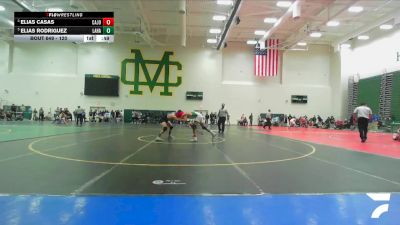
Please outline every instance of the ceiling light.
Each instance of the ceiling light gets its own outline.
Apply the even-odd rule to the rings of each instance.
[[[288,50],[297,51],[306,51],[309,49],[296,48],[292,48]]]
[[[207,43],[212,44],[213,44],[217,43],[217,39],[207,39]]]
[[[318,38],[322,36],[323,35],[319,32],[312,32],[310,35],[310,37],[313,37]]]
[[[288,1],[278,1],[276,5],[279,7],[287,8],[291,6],[292,4],[292,2]]]
[[[346,43],[342,44],[339,46],[342,48],[349,48],[352,46],[350,44]]]
[[[231,0],[217,0],[217,4],[222,5],[233,5],[233,1]]]
[[[305,42],[298,42],[297,45],[302,46],[306,46],[308,44]]]
[[[213,20],[218,21],[225,21],[226,20],[226,16],[220,15],[214,15],[213,18]]]
[[[265,35],[266,31],[262,30],[257,30],[253,33],[256,35]]]
[[[368,40],[369,38],[370,37],[365,35],[362,35],[358,36],[358,39],[361,40]]]
[[[349,12],[358,13],[362,11],[363,11],[363,7],[359,6],[353,6],[348,9]]]
[[[277,22],[277,18],[265,18],[264,21],[264,23],[272,23],[272,24]]]
[[[0,6],[0,11],[5,11],[5,7],[1,5]]]
[[[215,28],[213,28],[209,30],[209,33],[216,34],[217,34],[221,33],[221,29]]]
[[[329,23],[328,21],[326,25],[331,27],[335,27],[340,25],[340,22],[338,21],[329,21]]]
[[[49,8],[45,10],[48,12],[63,12],[63,9],[59,8]]]
[[[250,45],[254,45],[258,43],[257,42],[256,40],[248,40],[246,43]]]
[[[393,25],[388,24],[384,24],[380,26],[380,29],[385,30],[389,30],[393,28]]]

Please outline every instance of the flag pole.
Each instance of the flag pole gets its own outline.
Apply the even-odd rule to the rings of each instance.
[[[279,65],[278,65],[280,77],[280,83],[282,86],[283,82],[283,75],[282,71],[283,65],[283,51],[278,51],[279,57],[278,55],[279,59]]]

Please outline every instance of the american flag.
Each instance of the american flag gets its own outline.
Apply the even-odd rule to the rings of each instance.
[[[279,45],[279,40],[275,39],[270,39],[265,41],[265,49],[261,49],[259,44],[258,43],[255,47],[254,64],[254,72],[256,76],[264,77],[267,76],[277,76],[279,71],[279,50],[277,49],[278,43]]]

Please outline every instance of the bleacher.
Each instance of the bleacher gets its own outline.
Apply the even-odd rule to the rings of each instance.
[[[16,111],[15,113],[11,113],[12,115],[13,120],[21,120],[25,119],[30,120],[32,116],[32,110],[31,106],[24,106],[25,109],[23,111],[22,106],[23,105],[16,105]],[[3,105],[3,113],[12,112],[11,107],[11,105]]]
[[[141,113],[140,122],[140,123],[157,124],[158,124],[162,116],[175,111],[171,110],[167,110],[169,111],[163,110],[151,110],[133,109],[124,109],[124,122],[127,123],[131,123],[133,122],[132,117],[132,111]]]

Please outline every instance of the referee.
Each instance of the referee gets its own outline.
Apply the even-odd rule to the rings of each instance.
[[[267,125],[270,131],[271,130],[272,120],[272,114],[270,109],[268,109],[268,112],[266,114],[266,122],[264,124],[263,129],[264,127],[264,130]]]
[[[225,104],[223,103],[220,110],[219,109],[218,116],[218,127],[219,133],[224,133],[225,126],[225,122],[228,115],[228,111],[225,108]]]
[[[75,110],[76,116],[76,124],[77,126],[79,121],[80,125],[81,126],[82,126],[83,120],[83,118],[84,110],[78,106],[79,107]]]
[[[367,139],[368,125],[369,119],[373,118],[372,117],[372,111],[367,105],[366,107],[366,103],[361,103],[361,105],[354,110],[354,117],[353,115],[354,120],[357,118],[359,132],[360,134],[361,142],[364,143]]]

